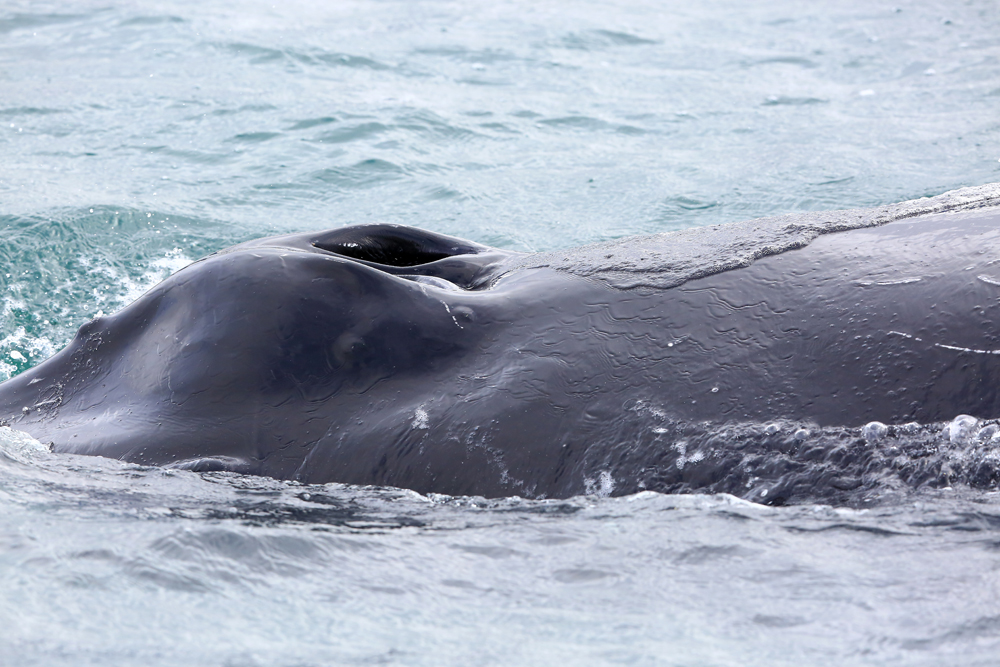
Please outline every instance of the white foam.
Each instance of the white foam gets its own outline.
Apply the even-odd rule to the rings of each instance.
[[[689,463],[696,463],[705,459],[705,455],[703,451],[697,450],[688,456],[687,452],[688,442],[683,440],[674,444],[673,449],[679,453],[679,455],[675,463],[676,467],[681,470]]]
[[[119,306],[129,305],[150,289],[170,275],[191,264],[193,260],[186,258],[180,248],[176,248],[166,252],[163,257],[152,262],[149,269],[136,280],[126,277],[114,276],[125,288],[125,292],[115,300]]]
[[[586,494],[603,498],[609,497],[615,488],[615,482],[610,472],[606,471],[601,471],[597,480],[585,478],[584,482]]]
[[[975,439],[980,442],[987,441],[991,441],[996,439],[1000,439],[1000,428],[995,424],[988,424],[976,432]]]
[[[28,463],[41,454],[49,453],[49,448],[23,431],[19,431],[3,425],[0,429],[0,454],[6,458],[22,463]]]
[[[414,429],[429,429],[429,416],[426,410],[419,406],[415,411],[413,420],[410,426]]]
[[[19,326],[11,333],[0,340],[0,381],[10,378],[19,369],[14,364],[1,360],[5,357],[19,363],[24,363],[31,360],[38,360],[47,358],[56,352],[56,347],[48,338],[30,335],[24,326]]]

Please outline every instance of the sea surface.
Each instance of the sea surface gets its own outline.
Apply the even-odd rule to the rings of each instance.
[[[306,1],[1,0],[0,5],[0,380],[32,367],[62,347],[87,319],[119,309],[175,270],[213,251],[260,236],[372,222],[404,223],[520,252],[556,250],[598,241],[790,213],[874,206],[1000,181],[1000,9],[995,0],[614,2]],[[614,495],[614,484],[595,484],[592,495],[562,500],[425,497],[406,490],[306,485],[238,475],[145,468],[106,459],[53,454],[25,435],[0,427],[0,665],[310,666],[315,665],[1000,665],[1000,500],[996,477],[938,475],[899,486],[886,500],[865,506],[807,505],[772,507],[727,494]],[[942,433],[934,455],[970,468],[1000,471],[1000,454],[990,440],[971,446],[960,421],[919,428]]]

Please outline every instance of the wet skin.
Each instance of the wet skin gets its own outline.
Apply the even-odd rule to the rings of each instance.
[[[595,459],[610,462],[631,446],[631,434],[650,413],[690,422],[794,419],[825,425],[944,420],[965,412],[982,418],[1000,416],[998,323],[1000,303],[1000,211],[916,217],[880,227],[823,235],[809,245],[670,289],[617,290],[599,281],[544,268],[509,270],[514,254],[397,225],[365,226],[258,240],[218,253],[179,271],[127,308],[84,325],[73,342],[50,360],[0,385],[0,418],[60,451],[200,470],[222,469],[304,481],[389,485],[446,494],[566,496],[583,492]]]

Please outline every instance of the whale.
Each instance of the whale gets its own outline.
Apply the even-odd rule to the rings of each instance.
[[[108,457],[144,466],[267,476],[307,484],[337,483],[401,487],[426,494],[560,498],[585,493],[719,489],[743,495],[768,492],[754,480],[770,478],[771,499],[794,500],[862,488],[877,448],[862,434],[901,434],[962,415],[984,424],[1000,415],[1000,186],[868,210],[798,215],[620,240],[546,253],[520,253],[399,224],[366,224],[252,240],[203,258],[172,275],[119,312],[87,321],[63,351],[0,385],[0,421],[30,435],[59,453]],[[763,442],[771,453],[766,461],[753,457]],[[856,464],[847,478],[834,460]]]

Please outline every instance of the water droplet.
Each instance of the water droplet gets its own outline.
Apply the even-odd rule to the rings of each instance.
[[[975,436],[975,439],[980,442],[990,440],[996,437],[1000,434],[1000,428],[995,424],[990,424],[978,430]]]
[[[861,434],[865,441],[869,443],[875,442],[885,437],[888,431],[888,427],[883,423],[876,421],[871,421],[862,428]]]
[[[953,443],[959,443],[968,440],[978,425],[979,420],[969,415],[957,415],[948,425],[946,430],[949,441]]]

